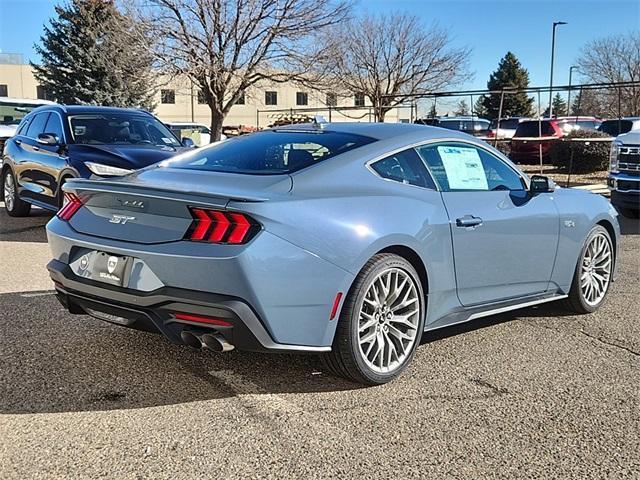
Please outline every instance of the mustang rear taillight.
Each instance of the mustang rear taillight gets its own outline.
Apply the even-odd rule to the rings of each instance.
[[[243,244],[251,240],[260,229],[260,225],[250,217],[242,213],[189,207],[193,220],[185,236],[186,240],[214,243],[227,244]]]
[[[57,212],[57,216],[61,219],[66,221],[70,220],[73,215],[83,206],[81,199],[76,195],[72,193],[66,192],[64,194],[64,203],[62,208]]]

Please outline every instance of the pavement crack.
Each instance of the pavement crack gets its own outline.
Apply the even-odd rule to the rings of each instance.
[[[594,340],[605,345],[617,348],[625,351],[631,354],[636,357],[640,357],[640,353],[616,341],[607,339],[606,337],[602,337],[590,333],[583,328],[580,331],[580,333]]]
[[[474,377],[469,379],[470,382],[482,387],[489,389],[494,394],[490,396],[497,396],[510,393],[506,388],[497,386],[488,381],[478,377]]]

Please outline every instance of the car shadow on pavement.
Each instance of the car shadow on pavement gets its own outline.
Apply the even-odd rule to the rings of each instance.
[[[33,208],[29,216],[25,217],[10,217],[6,212],[3,202],[0,202],[0,241],[17,241],[47,243],[45,224],[52,218],[53,213],[43,209]]]
[[[234,351],[222,354],[171,344],[161,336],[107,324],[84,315],[71,315],[64,311],[53,295],[23,297],[18,294],[2,294],[0,298],[0,400],[0,413],[8,414],[128,409],[141,408],[233,397],[238,395],[337,391],[359,389],[360,385],[331,376],[322,370],[320,359],[316,356],[250,353]]]

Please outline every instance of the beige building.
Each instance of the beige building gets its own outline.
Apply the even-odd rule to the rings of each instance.
[[[274,84],[249,88],[241,102],[233,106],[225,121],[225,126],[236,126],[265,127],[272,124],[280,118],[301,115],[322,115],[329,121],[373,121],[373,113],[368,100],[362,95],[339,96],[331,94],[321,94],[293,84]],[[164,122],[194,122],[209,125],[210,121],[209,107],[203,102],[198,89],[185,80],[171,82],[158,88],[154,113]],[[38,99],[45,99],[45,92],[38,84],[29,65],[24,63],[21,54],[0,54],[0,95],[17,98]],[[408,121],[410,113],[408,109],[394,108],[386,116],[386,122]]]

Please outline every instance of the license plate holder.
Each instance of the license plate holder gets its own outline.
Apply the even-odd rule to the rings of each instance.
[[[114,255],[104,252],[96,252],[94,258],[92,272],[92,278],[101,282],[117,286],[123,286],[129,274],[129,265],[131,262],[131,257]]]

